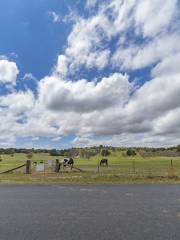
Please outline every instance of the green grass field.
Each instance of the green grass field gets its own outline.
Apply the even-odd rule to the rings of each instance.
[[[24,168],[17,170],[12,173],[8,174],[0,174],[0,182],[2,183],[6,182],[33,183],[62,183],[66,182],[75,183],[88,183],[109,182],[113,183],[128,182],[159,182],[180,181],[180,157],[153,157],[143,158],[138,154],[134,157],[127,157],[124,152],[115,151],[117,152],[112,152],[110,156],[108,157],[109,167],[102,167],[98,168],[99,162],[102,158],[100,155],[98,155],[89,159],[75,158],[75,166],[85,171],[83,173],[75,172],[71,172],[67,169],[59,174],[54,173],[53,168],[50,168],[47,163],[47,160],[63,159],[63,157],[53,157],[46,154],[33,154],[32,161],[32,174],[28,175],[24,174],[25,171]],[[0,163],[0,172],[2,172],[16,167],[25,163],[28,157],[24,154],[14,154],[14,156],[6,155],[1,155],[2,160]],[[45,166],[45,172],[37,173],[35,170],[35,166],[33,162],[40,162],[44,160]]]

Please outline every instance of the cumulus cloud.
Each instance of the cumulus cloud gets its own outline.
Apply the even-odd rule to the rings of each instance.
[[[8,84],[6,83],[15,85],[16,84],[16,80],[17,76],[19,73],[18,67],[17,66],[15,62],[9,61],[5,59],[1,59],[3,60],[0,60],[0,83],[6,84]]]
[[[61,57],[62,61],[58,61],[57,70],[67,74],[77,72],[82,66],[88,69],[95,68],[102,70],[110,64],[121,69],[136,69],[141,68],[160,60],[165,56],[172,53],[179,48],[178,44],[179,40],[179,33],[173,33],[173,29],[175,29],[175,24],[174,20],[178,14],[177,7],[177,0],[159,0],[147,1],[129,0],[125,1],[119,0],[114,0],[99,4],[99,6],[96,14],[87,18],[78,17],[68,38],[67,47],[64,53]],[[116,46],[116,51],[112,51],[112,47],[114,43],[114,39],[118,40],[119,46]],[[87,5],[95,4],[96,1],[87,1]],[[138,42],[133,40],[139,38]]]
[[[126,109],[127,111],[137,115],[143,119],[147,118],[147,119],[151,120],[151,117],[156,118],[160,115],[165,113],[167,111],[178,108],[179,106],[180,83],[179,78],[180,80],[180,75],[176,75],[156,78],[146,83],[132,96],[131,101],[128,105]],[[145,112],[147,114],[144,116]]]
[[[106,109],[117,104],[123,105],[127,100],[131,90],[131,86],[126,75],[125,76],[117,73],[112,75],[108,78],[104,78],[97,83],[93,82],[89,82],[83,79],[75,82],[62,80],[56,77],[48,77],[41,81],[39,87],[40,100],[46,105],[48,109],[53,110],[65,111],[82,112],[88,112]]]
[[[111,108],[79,115],[75,113],[67,120],[67,114],[64,118],[65,120],[61,122],[60,130],[61,134],[73,133],[79,136],[73,143],[75,144],[79,144],[82,138],[84,142],[84,136],[90,135],[91,136],[119,136],[109,143],[115,144],[115,140],[119,139],[119,144],[123,144],[123,139],[125,140],[126,145],[129,137],[129,144],[139,145],[140,144],[145,145],[152,144],[153,139],[155,144],[166,144],[166,137],[171,139],[170,145],[172,142],[172,133],[175,132],[173,143],[178,141],[179,127],[178,123],[180,118],[179,111],[180,108],[179,103],[179,90],[180,88],[179,75],[173,77],[159,78],[153,79],[138,90],[130,98],[126,105],[113,105]],[[88,141],[86,136],[85,138],[86,142]],[[163,134],[165,138],[161,138]],[[100,141],[96,144],[100,143]]]
[[[68,63],[69,65],[68,60],[68,58],[64,55],[59,55],[58,57],[56,69],[56,72],[63,76],[67,75],[68,71]]]
[[[162,60],[172,54],[174,54],[179,51],[180,51],[179,40],[180,42],[180,35],[176,33],[170,35],[169,34],[160,36],[160,37],[154,39],[154,40],[144,44],[140,46],[132,45],[131,44],[128,48],[124,48],[120,47],[119,48],[114,55],[112,59],[112,63],[117,67],[119,66],[120,68],[125,69],[129,69],[134,70],[143,68]]]
[[[180,52],[177,53],[173,55],[168,56],[165,58],[154,67],[152,71],[152,75],[153,77],[162,76],[169,76],[169,77],[175,74],[180,73]]]
[[[180,81],[179,83],[180,75],[179,74],[171,76],[155,78],[145,84],[134,93],[130,94],[133,87],[128,81],[128,77],[120,74],[114,74],[108,78],[102,79],[100,83],[89,83],[85,80],[81,80],[77,82],[69,82],[51,77],[41,80],[38,99],[35,102],[31,92],[24,94],[20,92],[12,93],[0,99],[1,111],[1,132],[7,135],[18,136],[30,136],[34,137],[41,136],[52,137],[52,141],[58,141],[60,136],[72,134],[77,136],[73,142],[74,145],[97,145],[101,143],[115,145],[126,145],[131,144],[138,145],[167,144],[167,138],[171,144],[177,142],[180,131],[179,125],[180,115],[179,97]],[[108,140],[102,138],[98,140],[94,136],[109,136]],[[57,90],[56,98],[54,100],[55,90]],[[20,106],[13,104],[14,102],[18,102]],[[48,106],[46,100],[52,104]],[[83,91],[84,95],[80,95]],[[56,107],[54,109],[54,102]],[[19,116],[23,112],[24,114]]]
[[[68,46],[65,51],[64,55],[59,56],[57,67],[57,72],[67,73],[67,63],[68,65],[68,71],[73,73],[77,71],[81,65],[90,68],[95,67],[99,69],[103,69],[107,65],[110,51],[104,47],[99,43],[102,43],[104,36],[102,33],[108,24],[110,29],[109,23],[106,18],[102,15],[102,16],[93,17],[87,20],[79,18],[74,26],[72,31],[68,37]]]
[[[25,112],[26,111],[33,108],[34,104],[34,97],[32,92],[30,91],[25,92],[19,91],[21,92],[14,92],[5,96],[1,96],[0,99],[0,107],[7,108],[9,109],[9,111],[17,113]]]
[[[153,79],[145,84],[132,95],[130,94],[133,87],[128,81],[126,76],[119,74],[115,74],[106,79],[102,79],[100,83],[89,83],[85,80],[81,80],[77,82],[69,82],[55,78],[47,78],[41,81],[39,91],[40,95],[39,102],[40,106],[43,106],[43,110],[39,111],[41,114],[34,113],[28,123],[28,124],[36,126],[43,123],[45,133],[57,134],[61,136],[71,134],[84,138],[83,136],[114,136],[112,135],[124,136],[125,132],[129,137],[133,134],[136,136],[141,136],[144,134],[143,138],[148,140],[147,136],[155,136],[159,134],[169,134],[170,127],[175,126],[175,122],[171,121],[168,128],[164,127],[167,125],[168,119],[179,111],[179,93],[180,85],[179,81],[180,75],[175,75],[172,77],[161,77]],[[176,122],[177,124],[179,119],[177,115]],[[108,89],[108,96],[105,94]],[[52,125],[56,125],[55,129]]]

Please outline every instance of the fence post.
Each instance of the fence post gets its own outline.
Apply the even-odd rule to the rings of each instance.
[[[100,171],[100,161],[98,161],[97,169],[97,173],[101,172]]]
[[[30,174],[31,172],[31,162],[32,161],[28,160],[26,162],[26,174]]]
[[[58,159],[56,159],[55,171],[57,174],[60,170],[61,164],[60,164]]]
[[[135,168],[135,160],[133,158],[133,170],[134,174],[136,169]]]
[[[171,168],[173,168],[173,160],[171,160]]]

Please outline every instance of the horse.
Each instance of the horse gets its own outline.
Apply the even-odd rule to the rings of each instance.
[[[100,166],[103,166],[104,165],[108,167],[108,159],[101,159],[100,164]]]
[[[70,166],[72,170],[74,163],[74,162],[73,158],[64,158],[61,162],[61,163],[63,166],[63,168],[67,166]]]

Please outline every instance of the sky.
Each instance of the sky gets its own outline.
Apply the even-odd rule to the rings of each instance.
[[[176,145],[180,143],[180,0],[52,0],[0,0],[0,147],[35,148],[54,148],[61,149],[65,148],[102,145],[121,146],[146,146],[163,147]]]

